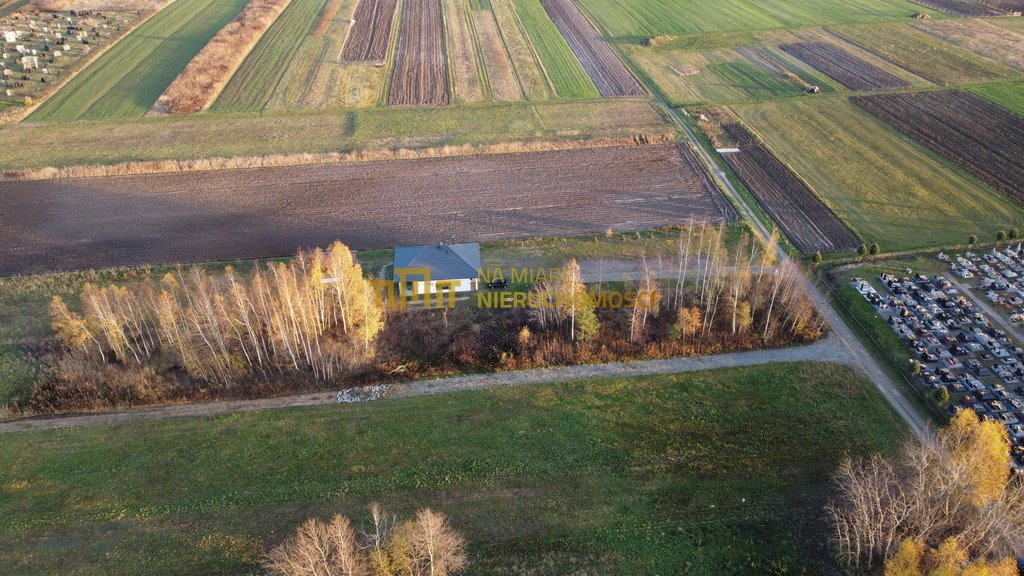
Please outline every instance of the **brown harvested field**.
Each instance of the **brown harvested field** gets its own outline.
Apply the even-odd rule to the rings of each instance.
[[[915,26],[931,34],[1017,69],[1024,70],[1024,36],[1002,28],[987,21],[974,19],[949,19],[938,21],[920,21]]]
[[[403,6],[396,60],[390,84],[389,105],[394,106],[421,105],[447,105],[450,99],[447,78],[447,66],[443,40],[442,17],[440,0],[403,0]]]
[[[735,142],[740,152],[722,154],[725,160],[760,204],[780,226],[793,245],[804,254],[850,251],[855,250],[860,244],[860,240],[803,182],[737,123],[727,123],[721,126],[726,137]]]
[[[597,31],[571,0],[540,0],[543,6],[580,61],[603,97],[646,96],[645,92],[636,79],[600,36]]]
[[[382,62],[387,58],[397,0],[359,0],[353,19],[355,21],[351,28],[342,51],[342,59],[349,61]]]
[[[480,43],[481,53],[486,71],[492,98],[498,101],[515,101],[523,99],[523,94],[512,63],[506,50],[493,13],[488,10],[481,10],[473,14],[476,32]]]
[[[1019,203],[1024,204],[1024,119],[980,97],[961,91],[942,91],[921,93],[868,96],[853,98],[853,102],[970,172],[991,186]]]
[[[805,42],[780,45],[781,49],[839,82],[844,86],[853,90],[871,90],[909,87],[910,83],[895,76],[859,58],[837,46],[824,42]]]
[[[1002,14],[1002,11],[978,2],[974,2],[963,0],[910,0],[914,3],[955,16],[997,16]]]
[[[443,241],[567,235],[679,225],[692,215],[718,221],[736,219],[731,206],[709,180],[687,148],[665,145],[434,159],[28,182],[0,183],[0,275],[116,266],[263,257],[291,254],[299,247],[325,245],[337,238],[358,249]]]

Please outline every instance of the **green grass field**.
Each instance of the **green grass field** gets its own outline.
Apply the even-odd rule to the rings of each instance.
[[[521,21],[559,97],[564,98],[596,98],[600,96],[595,86],[579,61],[538,0],[514,0],[514,5]]]
[[[270,112],[258,115],[205,113],[188,116],[149,117],[126,120],[107,120],[43,124],[22,124],[0,130],[0,168],[116,163],[134,160],[182,159],[324,152],[365,149],[376,150],[397,147],[423,147],[466,144],[497,144],[511,141],[568,140],[625,136],[640,133],[671,133],[671,129],[649,103],[635,100],[588,101],[487,104],[438,108],[380,108],[352,110]]]
[[[828,494],[828,477],[843,454],[893,450],[905,432],[874,387],[852,370],[834,365],[807,363],[646,378],[598,380],[472,392],[361,405],[279,410],[202,419],[169,420],[0,437],[0,565],[8,572],[79,574],[238,574],[253,571],[263,545],[275,543],[305,517],[340,512],[365,522],[365,504],[378,499],[403,516],[424,505],[443,509],[469,538],[473,574],[660,574],[821,573],[830,570],[821,506]]]
[[[1024,84],[1013,84],[1011,85],[996,85],[972,88],[971,91],[1005,108],[1015,112],[1024,117]]]
[[[291,62],[314,25],[328,0],[293,0],[262,37],[227,84],[221,94],[211,107],[214,111],[237,112],[255,112],[263,110],[284,76]]]
[[[213,35],[237,15],[246,4],[247,0],[177,0],[125,37],[83,70],[28,117],[29,121],[66,121],[79,119],[121,117],[136,117],[144,115],[166,88]]]
[[[722,0],[714,2],[703,0],[582,0],[585,6],[608,35],[625,39],[633,39],[656,35],[680,35],[689,33],[791,27],[800,26],[849,24],[882,20],[908,18],[918,11],[931,13],[938,18],[941,14],[903,0],[784,0],[772,2],[752,2],[748,0]]]
[[[960,85],[970,83],[989,82],[1024,76],[1020,73],[1002,64],[903,24],[878,24],[869,26],[844,27],[837,30],[841,35],[870,50],[880,54],[900,66],[933,82],[944,85]]]
[[[765,141],[774,154],[796,171],[855,232],[869,243],[877,241],[885,251],[912,249],[964,243],[971,234],[988,237],[995,230],[1024,226],[1024,211],[1013,202],[841,97],[808,97],[803,99],[733,107],[734,111]]]

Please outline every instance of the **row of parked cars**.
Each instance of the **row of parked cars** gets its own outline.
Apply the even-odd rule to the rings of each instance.
[[[962,294],[943,276],[930,277],[908,271],[903,277],[883,273],[878,279],[884,290],[878,291],[868,280],[853,278],[853,285],[917,356],[912,360],[919,365],[919,384],[934,394],[944,387],[952,399],[946,408],[951,415],[960,409],[972,409],[982,418],[1000,421],[1007,427],[1013,446],[1014,469],[1024,470],[1024,351],[1003,331],[992,325],[987,317],[967,295]]]

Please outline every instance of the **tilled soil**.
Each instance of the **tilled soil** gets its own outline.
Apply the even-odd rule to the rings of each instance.
[[[725,133],[736,142],[740,152],[722,155],[762,206],[782,228],[792,243],[803,253],[853,251],[860,245],[860,240],[844,223],[839,220],[805,184],[765,148],[751,137],[740,124],[731,123],[723,126]]]
[[[367,61],[382,62],[386,59],[397,0],[360,0],[354,15],[354,20],[342,51],[342,59],[353,61]]]
[[[380,162],[346,163],[290,167],[0,183],[0,275],[120,266],[241,259],[289,255],[301,247],[324,246],[337,239],[357,249],[382,248],[405,244],[566,235],[678,225],[693,215],[716,221],[736,219],[734,211],[686,148],[667,145]]]
[[[780,45],[781,49],[833,78],[849,89],[865,91],[892,88],[909,88],[909,83],[863,60],[836,46],[823,42],[807,42],[803,43]]]
[[[450,99],[447,78],[447,66],[443,42],[441,0],[404,0],[403,5],[396,60],[391,80],[388,104],[392,106],[419,105],[447,105]]]

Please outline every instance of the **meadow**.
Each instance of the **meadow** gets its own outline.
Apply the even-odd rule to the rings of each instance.
[[[973,83],[1000,81],[1023,75],[1003,64],[942,40],[932,35],[904,24],[876,24],[878,25],[837,28],[837,32],[843,37],[866,49],[876,53],[907,70],[940,85],[958,85]]]
[[[1024,117],[1024,84],[1002,84],[971,88],[971,91],[997,104]]]
[[[1024,211],[1014,203],[901,133],[841,97],[817,97],[732,107],[735,112],[781,161],[792,169],[867,243],[879,242],[884,251],[905,250],[964,243],[970,235],[989,236],[996,230],[1024,226]]]
[[[144,115],[168,86],[207,42],[245,7],[247,0],[176,0],[122,39],[83,70],[30,114],[27,120],[45,122],[118,117],[139,117]]]
[[[902,426],[873,387],[853,370],[835,365],[807,363],[633,379],[607,379],[459,393],[368,404],[280,410],[198,419],[180,419],[0,436],[0,538],[0,565],[7,570],[73,574],[233,574],[254,571],[264,545],[276,543],[303,518],[342,512],[363,523],[368,502],[379,500],[401,516],[425,505],[443,510],[468,538],[473,574],[590,573],[598,569],[620,574],[674,573],[684,566],[692,574],[825,572],[834,569],[824,538],[821,506],[829,493],[828,477],[844,453],[891,452],[905,435]]]
[[[228,112],[258,112],[263,110],[278,86],[282,82],[292,60],[296,55],[326,4],[328,0],[292,0],[286,9],[260,39],[234,74],[212,106],[210,110]]]
[[[538,0],[514,0],[514,4],[520,20],[534,46],[538,56],[557,95],[562,98],[599,98],[597,89],[579,61]]]
[[[835,25],[908,18],[916,12],[925,12],[939,18],[942,14],[903,0],[785,0],[774,2],[751,2],[744,0],[725,0],[717,2],[708,2],[704,0],[584,0],[583,4],[607,35],[624,40],[633,40],[656,35],[679,35],[697,32],[706,32],[793,27],[811,25]]]
[[[350,110],[270,112],[258,115],[204,113],[185,117],[147,117],[127,121],[111,120],[40,124],[22,124],[0,130],[0,169],[114,163],[139,160],[184,159],[387,149],[398,147],[418,148],[466,144],[498,144],[523,141],[556,141],[671,133],[671,129],[649,103],[633,100],[492,104],[441,108],[396,109],[376,108]]]

